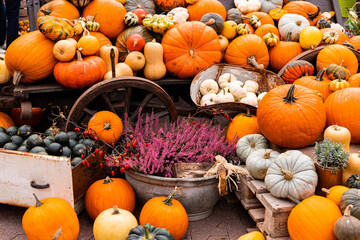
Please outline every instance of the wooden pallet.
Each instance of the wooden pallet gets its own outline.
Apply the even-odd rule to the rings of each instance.
[[[240,201],[246,210],[248,210],[251,217],[256,223],[257,229],[265,235],[267,240],[290,240],[287,228],[287,220],[289,215],[295,204],[289,200],[277,198],[271,195],[266,188],[264,182],[259,180],[255,180],[249,177],[242,176],[238,183],[239,190],[235,192],[235,195]],[[249,229],[251,232],[253,229]]]

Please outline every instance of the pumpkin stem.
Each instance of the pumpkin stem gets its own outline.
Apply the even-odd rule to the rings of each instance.
[[[313,20],[319,15],[320,11],[320,7],[318,5],[317,7],[317,11],[314,13],[308,13],[308,18],[309,20]]]
[[[115,53],[113,48],[111,48],[110,51],[111,68],[112,72],[112,77],[115,78],[116,76],[115,60]]]
[[[350,216],[351,214],[352,208],[353,210],[353,206],[354,205],[350,204],[345,208],[344,212],[344,216]]]
[[[144,230],[145,236],[144,235],[145,239],[149,239],[150,238],[149,234],[150,236],[148,226],[146,223],[144,226],[144,228],[145,232]]]
[[[20,71],[16,70],[14,70],[13,80],[13,84],[16,85],[18,84],[23,76],[23,75]]]
[[[340,131],[341,130],[338,125],[334,125],[332,126],[333,130],[338,131]]]
[[[55,240],[59,238],[62,233],[62,227],[60,227],[56,232],[55,234],[51,240]]]
[[[194,59],[194,50],[193,49],[189,49],[189,53],[192,59],[193,57]]]
[[[296,204],[300,204],[298,203],[302,202],[297,199],[289,195],[288,197],[287,195],[287,198]]]
[[[293,176],[294,175],[290,172],[281,168],[280,169],[281,173],[283,174],[285,179],[288,180],[292,180]]]
[[[176,186],[170,195],[163,201],[166,205],[171,206],[172,204],[172,200],[177,191],[178,191],[180,192],[177,186]]]
[[[113,182],[113,180],[108,176],[107,176],[104,181],[103,184],[107,184],[111,182]]]
[[[286,37],[285,40],[285,42],[291,41],[291,37],[292,33],[290,32],[289,32]]]
[[[323,190],[321,191],[327,194],[330,194],[330,190],[325,188],[320,189]]]
[[[269,159],[270,157],[271,152],[266,152],[263,156],[264,159]]]
[[[314,80],[319,81],[323,81],[323,79],[324,81],[323,76],[326,70],[326,68],[324,68],[320,70],[317,74]]]
[[[112,215],[116,215],[120,214],[118,207],[115,205],[113,207],[113,211]]]
[[[43,9],[41,9],[39,10],[47,16],[48,15],[50,15],[51,11],[49,9],[45,10]]]
[[[343,45],[349,48],[355,49],[355,47],[350,43],[346,40],[343,42]]]
[[[215,19],[214,18],[210,18],[212,19],[208,19],[210,20],[204,24],[206,25],[211,25],[215,23]]]
[[[43,203],[38,199],[35,193],[32,194],[34,195],[36,202],[36,207],[40,207]]]
[[[250,143],[250,147],[253,148],[255,147],[255,144],[253,139],[251,139]]]
[[[156,41],[155,37],[151,42],[156,42]]]
[[[292,104],[296,102],[297,98],[297,97],[294,96],[295,85],[293,84],[292,84],[286,96],[284,97],[283,98],[285,103],[289,103]]]
[[[111,123],[110,122],[106,122],[105,124],[104,122],[104,129],[107,130],[111,129]]]
[[[252,117],[251,112],[250,114],[250,109],[248,108],[246,109],[247,111],[245,115],[247,117]]]
[[[251,65],[252,66],[257,69],[264,69],[264,65],[262,64],[258,64],[254,55],[253,55],[247,58],[247,64]]]
[[[299,19],[297,22],[296,20],[296,25],[300,26],[302,23],[301,19],[300,21]]]
[[[95,20],[97,13],[95,13],[94,18],[93,16],[92,22],[95,22]]]
[[[81,55],[81,54],[80,50],[81,51],[84,49],[80,48],[76,51],[77,61],[83,61],[83,59]]]

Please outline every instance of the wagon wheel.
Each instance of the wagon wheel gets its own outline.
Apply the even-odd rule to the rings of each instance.
[[[85,127],[92,115],[101,110],[108,110],[117,114],[121,117],[123,117],[123,113],[128,113],[129,119],[133,123],[137,118],[140,108],[147,109],[161,109],[154,116],[163,117],[168,115],[170,120],[173,121],[177,119],[178,114],[174,103],[168,94],[157,84],[147,79],[138,77],[120,77],[100,82],[87,89],[77,100],[72,107],[69,113],[65,127],[66,131],[74,126],[71,122],[75,123],[79,126]]]

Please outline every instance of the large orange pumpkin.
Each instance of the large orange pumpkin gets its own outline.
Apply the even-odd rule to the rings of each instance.
[[[17,126],[25,125],[29,125],[34,127],[40,124],[42,117],[43,112],[41,108],[39,107],[33,107],[32,110],[32,119],[23,120],[21,117],[21,109],[19,108],[12,108],[11,111],[11,116]]]
[[[314,195],[304,200],[297,205],[292,210],[289,216],[287,223],[289,234],[292,240],[319,240],[321,239],[326,240],[336,240],[334,232],[334,226],[336,222],[342,215],[340,210],[338,206],[332,201],[324,197]]]
[[[57,61],[53,54],[53,50],[54,42],[45,37],[43,34],[38,31],[34,31],[27,34],[21,36],[11,43],[7,50],[5,54],[5,60],[6,66],[10,73],[14,77],[13,82],[16,86],[19,82],[26,83],[30,83],[37,82],[51,75],[54,67]]]
[[[0,127],[3,127],[4,129],[8,129],[7,128],[15,125],[11,117],[5,113],[4,112],[0,112]]]
[[[305,1],[292,1],[288,3],[283,7],[283,10],[285,10],[289,13],[296,14],[303,16],[308,19],[311,25],[311,26],[315,26],[316,22],[321,18],[321,15],[320,8],[309,2]]]
[[[198,0],[195,4],[189,5],[187,8],[189,15],[188,21],[200,21],[203,15],[204,15],[210,12],[219,14],[224,20],[225,22],[227,14],[226,10],[224,6],[220,1],[216,0]]]
[[[184,0],[154,0],[155,5],[163,12],[168,12],[177,7],[185,7],[187,6],[187,2]]]
[[[228,143],[232,143],[230,142],[236,143],[238,139],[239,139],[246,135],[253,134],[261,134],[261,132],[258,125],[256,116],[255,115],[251,115],[249,111],[246,113],[241,113],[237,115],[233,118],[232,122],[229,123],[227,130],[226,138]]]
[[[40,201],[34,193],[36,201],[35,205],[27,209],[23,216],[22,221],[22,226],[28,240],[48,239],[67,240],[73,239],[74,240],[78,238],[79,230],[79,223],[78,218],[76,213],[69,203],[63,199],[54,197],[52,198],[47,198]],[[55,236],[61,233],[59,236]]]
[[[243,23],[248,23],[250,24],[249,20],[253,15],[257,17],[260,20],[261,24],[261,25],[268,24],[275,25],[274,21],[273,20],[270,15],[264,12],[252,12],[247,14],[246,13],[244,20],[243,18]]]
[[[69,2],[65,0],[55,0],[47,3],[42,6],[39,10],[37,14],[37,18],[47,15],[54,16],[52,17],[64,18],[70,20],[78,19],[80,16],[79,12],[75,6]]]
[[[91,133],[95,135],[100,139],[109,144],[113,144],[117,142],[122,134],[123,130],[123,125],[121,119],[116,114],[109,111],[100,111],[96,113],[95,113],[89,121],[88,124],[88,129]]]
[[[275,88],[268,92],[260,102],[257,111],[257,118],[260,129],[263,134],[268,140],[276,145],[286,148],[299,148],[304,147],[314,142],[320,135],[325,127],[326,119],[325,107],[320,97],[319,97],[311,90],[305,87],[297,85],[291,85],[287,84]]]
[[[229,45],[226,51],[225,56],[225,62],[230,64],[234,64],[243,66],[261,68],[267,68],[269,61],[269,56],[268,49],[264,41],[258,36],[254,34],[245,34],[247,35],[240,36],[233,40]]]
[[[83,17],[92,16],[96,16],[96,22],[100,23],[100,27],[99,31],[109,38],[114,39],[125,29],[125,25],[123,20],[125,15],[127,12],[124,6],[120,3],[116,1],[112,0],[94,0],[88,4],[85,8],[83,12]]]
[[[162,44],[164,52],[164,60],[167,70],[173,75],[180,78],[194,77],[201,70],[209,66],[220,62],[221,58],[221,47],[216,34],[215,30],[200,22],[195,21],[191,22],[187,22],[178,25],[167,31],[162,40]]]
[[[255,34],[262,38],[262,37],[268,33],[272,33],[276,35],[280,38],[279,32],[277,28],[274,25],[270,24],[266,24],[262,25],[256,29]]]
[[[356,73],[358,74],[351,75],[349,79],[348,78],[348,83],[349,83],[351,87],[360,87],[360,73]]]
[[[332,125],[336,125],[341,126],[346,128],[350,131],[351,135],[351,143],[360,143],[360,116],[359,112],[360,106],[360,88],[351,87],[336,91],[327,98],[325,102],[327,123],[328,126]]]
[[[349,39],[347,35],[343,32],[337,29],[333,28],[322,28],[324,29],[320,29],[321,34],[323,35],[325,32],[334,31],[339,34],[339,39],[334,43],[336,44],[342,44],[346,41],[349,41]],[[325,44],[323,40],[322,39],[321,44]]]
[[[356,74],[358,69],[358,62],[357,58],[353,52],[345,46],[337,44],[333,44],[335,45],[329,45],[322,49],[319,53],[317,57],[316,64],[317,70],[323,69],[328,67],[328,65],[333,64],[340,65],[347,68],[350,72],[352,74]]]
[[[359,52],[360,48],[360,36],[354,36],[352,37],[347,41],[356,49],[354,50],[358,50]]]
[[[86,193],[85,198],[85,207],[88,214],[93,220],[103,211],[115,205],[122,209],[133,212],[135,205],[135,193],[130,183],[123,179],[106,177],[106,179],[102,179],[95,182],[90,186]]]
[[[188,226],[188,217],[185,209],[179,201],[173,198],[177,190],[177,188],[167,197],[163,196],[151,198],[143,207],[140,214],[139,220],[140,226],[148,223],[157,227],[166,228],[173,236],[176,240],[180,240],[186,233]]]
[[[98,39],[100,48],[103,46],[106,46],[108,44],[112,45],[111,41],[103,34],[99,32],[89,32],[90,34],[91,35],[97,38]],[[100,50],[95,54],[98,55],[99,55]]]

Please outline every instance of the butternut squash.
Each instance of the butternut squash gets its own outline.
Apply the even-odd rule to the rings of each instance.
[[[152,41],[145,44],[144,50],[145,62],[145,66],[143,71],[146,78],[152,80],[158,80],[165,76],[166,72],[166,67],[163,60],[163,48],[161,44],[157,43],[155,39],[152,40]]]
[[[134,73],[144,68],[145,64],[145,59],[144,55],[140,52],[136,51],[131,51],[127,56],[124,62],[130,66]]]
[[[70,61],[75,57],[76,49],[76,45],[77,43],[75,39],[70,38],[68,39],[60,40],[57,42],[55,44],[53,48],[53,53],[56,59],[62,62]]]
[[[119,55],[119,51],[118,48],[109,44],[106,45],[101,47],[100,50],[100,57],[105,61],[106,65],[107,72],[111,71],[112,69],[110,53],[111,53],[111,49],[114,49],[115,56],[114,58],[115,66],[118,62]]]
[[[133,76],[133,72],[130,66],[125,63],[119,63],[115,65],[115,77]],[[105,74],[104,79],[104,80],[113,78],[112,75],[112,71],[109,71]]]

